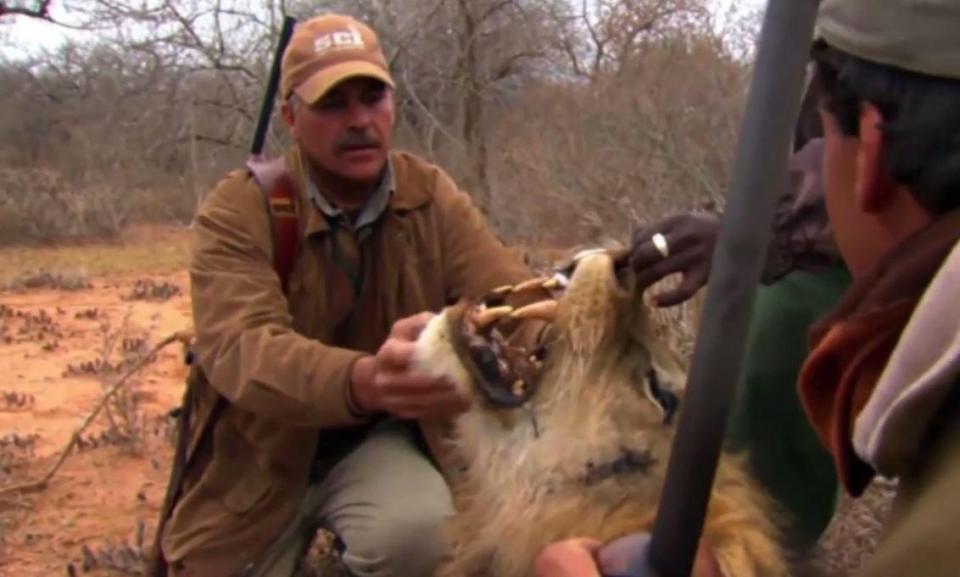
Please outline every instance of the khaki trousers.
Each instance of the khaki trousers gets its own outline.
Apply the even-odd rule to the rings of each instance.
[[[291,577],[319,528],[330,530],[342,544],[341,563],[355,577],[429,577],[446,552],[441,533],[441,524],[453,511],[451,496],[442,476],[417,444],[413,426],[394,420],[386,420],[375,427],[356,449],[331,469],[322,483],[308,488],[294,519],[267,552],[262,562],[242,577]],[[206,573],[201,565],[194,566],[185,558],[172,573],[173,577],[189,577]]]

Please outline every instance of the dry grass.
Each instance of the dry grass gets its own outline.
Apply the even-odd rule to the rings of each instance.
[[[186,229],[170,227],[137,227],[127,232],[116,241],[80,243],[65,245],[6,247],[0,250],[0,289],[12,290],[34,288],[69,289],[89,285],[89,278],[98,278],[122,274],[170,273],[184,269],[188,261],[188,233]]]
[[[854,499],[845,495],[840,499],[834,519],[821,539],[818,557],[818,565],[830,575],[839,577],[853,574],[859,566],[871,556],[877,545],[881,534],[884,521],[889,513],[896,491],[896,482],[884,480],[876,480],[860,498]]]

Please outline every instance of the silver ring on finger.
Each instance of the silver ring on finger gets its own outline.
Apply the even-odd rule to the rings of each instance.
[[[668,244],[666,239],[664,235],[660,233],[657,233],[652,236],[652,241],[655,247],[664,259],[668,258],[670,253]]]

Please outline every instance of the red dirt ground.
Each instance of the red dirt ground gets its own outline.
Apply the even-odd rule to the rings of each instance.
[[[0,445],[14,433],[23,438],[37,434],[32,451],[0,447],[0,488],[41,477],[69,441],[72,432],[102,398],[105,386],[116,380],[118,373],[65,374],[68,370],[103,357],[104,337],[116,337],[115,350],[106,359],[115,364],[123,358],[123,338],[127,338],[128,359],[170,334],[190,327],[187,274],[181,272],[170,274],[113,275],[90,279],[93,288],[78,290],[38,289],[0,293]],[[0,575],[23,577],[66,575],[68,562],[82,575],[118,575],[103,568],[103,561],[84,564],[84,545],[96,556],[106,548],[118,546],[125,540],[135,549],[138,520],[146,527],[144,543],[149,545],[153,528],[164,494],[172,450],[170,419],[164,415],[180,403],[184,372],[181,348],[176,344],[166,348],[122,389],[132,408],[113,415],[122,424],[122,414],[144,417],[139,438],[140,450],[123,441],[75,450],[44,490],[28,494],[0,493]],[[179,294],[155,300],[131,299],[137,280],[146,280],[161,288],[178,287]],[[111,428],[103,411],[89,427],[87,440]],[[119,554],[113,564],[125,565]],[[36,320],[43,313],[49,320]]]

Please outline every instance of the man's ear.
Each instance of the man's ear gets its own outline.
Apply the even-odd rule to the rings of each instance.
[[[857,157],[855,193],[860,209],[868,213],[876,212],[890,202],[895,193],[895,184],[882,166],[882,160],[885,143],[885,136],[882,128],[883,118],[880,112],[873,104],[863,103],[859,124],[859,145]]]
[[[296,129],[294,109],[295,105],[292,98],[284,100],[281,106],[281,115],[287,127],[291,137],[296,138]]]

